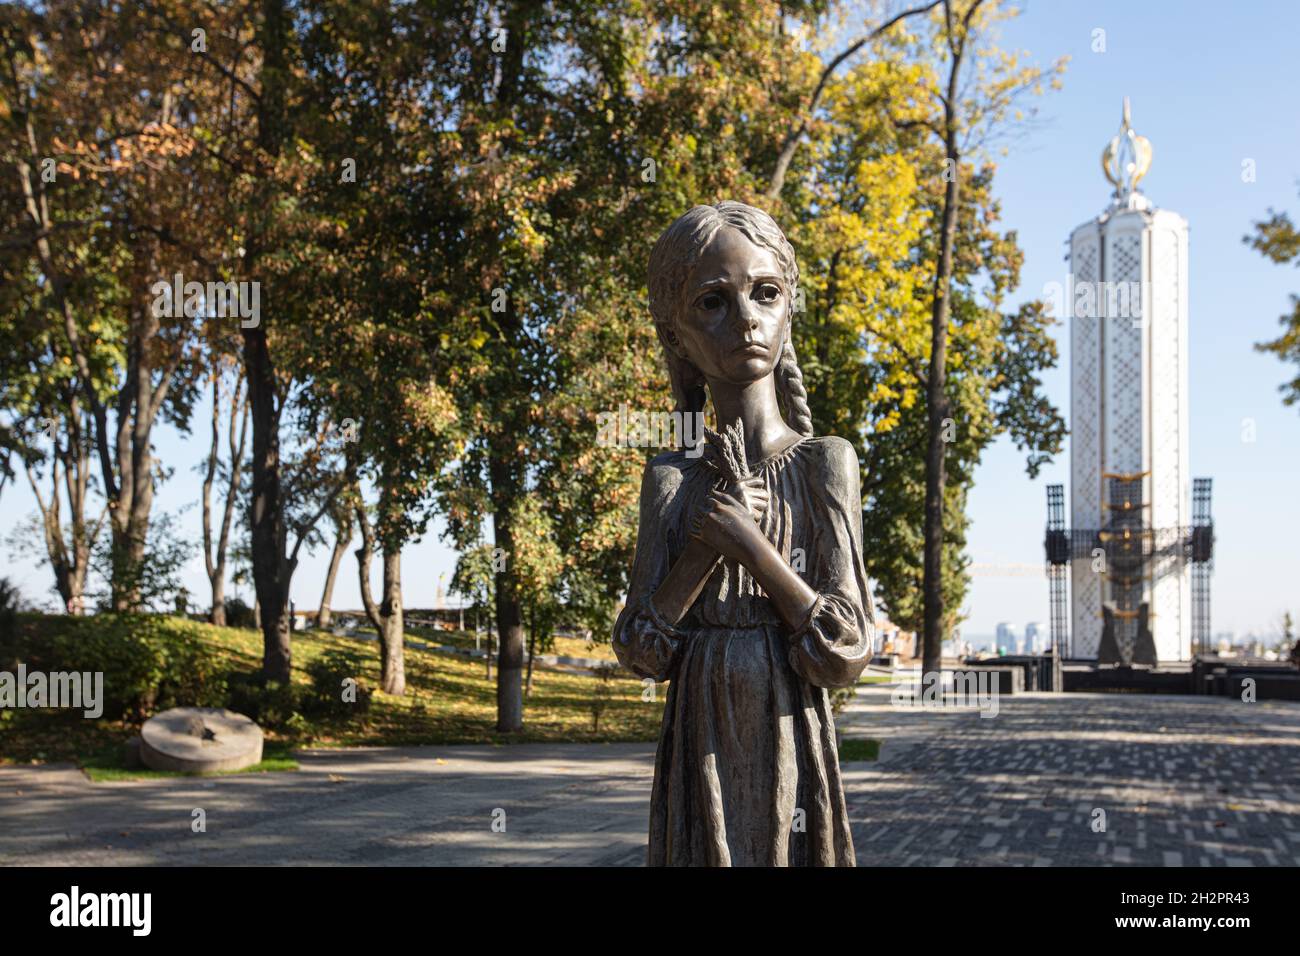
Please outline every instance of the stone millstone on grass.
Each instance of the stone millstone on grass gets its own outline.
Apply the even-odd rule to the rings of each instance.
[[[259,726],[246,716],[221,708],[180,707],[168,710],[146,721],[141,732],[140,756],[144,764],[151,769],[192,773],[239,770],[261,762],[263,750],[263,733]]]

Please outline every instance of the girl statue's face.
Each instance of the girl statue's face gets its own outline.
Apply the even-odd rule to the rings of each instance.
[[[683,305],[676,321],[677,347],[708,379],[746,385],[770,375],[780,359],[787,330],[790,291],[774,253],[751,242],[741,231],[726,226],[717,233],[687,277],[683,295]]]

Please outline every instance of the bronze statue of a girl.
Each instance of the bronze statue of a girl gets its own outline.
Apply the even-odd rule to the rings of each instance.
[[[843,438],[814,437],[806,393],[789,336],[799,273],[792,248],[776,223],[760,209],[727,201],[693,208],[669,227],[650,253],[649,303],[667,361],[678,412],[701,414],[708,391],[719,428],[702,457],[688,449],[661,454],[647,465],[641,493],[638,541],[626,606],[614,627],[613,644],[620,662],[639,676],[671,681],[655,766],[648,853],[650,865],[855,865],[838,764],[835,728],[826,688],[854,685],[873,651],[873,603],[861,553],[861,503],[856,452]]]

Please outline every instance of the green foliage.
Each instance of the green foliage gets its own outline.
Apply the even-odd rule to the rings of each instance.
[[[1254,223],[1256,232],[1242,239],[1266,257],[1279,264],[1291,262],[1300,268],[1300,231],[1287,213],[1269,210],[1269,219]],[[1300,404],[1300,295],[1291,294],[1291,311],[1280,316],[1279,322],[1283,330],[1277,339],[1256,344],[1255,348],[1259,351],[1273,354],[1281,360],[1297,367],[1297,375],[1279,388],[1286,406]]]
[[[177,706],[223,706],[227,693],[227,665],[206,639],[201,623],[161,616],[105,613],[87,617],[48,617],[20,615],[15,655],[31,669],[104,673],[104,718],[142,721],[156,712]]]
[[[5,669],[18,662],[18,614],[22,607],[21,595],[17,587],[12,584],[8,578],[0,577],[0,669]]]
[[[452,654],[415,650],[408,652],[408,694],[402,697],[375,692],[362,719],[316,720],[310,712],[311,689],[306,669],[316,658],[337,650],[360,661],[359,683],[366,687],[378,687],[379,666],[370,645],[321,631],[306,632],[297,638],[292,690],[259,687],[252,678],[262,654],[260,635],[243,630],[160,617],[160,627],[177,628],[200,642],[229,673],[228,708],[276,722],[276,727],[263,722],[269,760],[277,743],[300,743],[307,739],[324,746],[388,746],[430,744],[502,743],[496,728],[496,689],[479,662]],[[543,668],[536,671],[529,706],[534,718],[521,734],[503,738],[511,742],[654,741],[662,717],[664,700],[645,702],[641,683],[620,672],[612,675],[597,728],[593,732],[590,702],[595,682],[590,676]],[[119,766],[121,749],[139,730],[133,723],[108,719],[84,720],[78,712],[0,709],[0,765],[7,761],[75,760],[86,765]],[[20,615],[20,626],[37,644],[45,644],[44,633],[63,630],[71,619],[60,615]],[[578,641],[561,639],[567,653],[583,654]],[[463,631],[461,637],[472,647],[472,637]]]
[[[935,84],[941,70],[921,33],[899,32],[873,45],[873,57],[845,70],[827,86],[826,115],[783,195],[798,223],[793,232],[807,291],[807,311],[797,316],[792,331],[803,368],[816,432],[848,438],[860,451],[865,563],[891,619],[907,630],[921,631],[926,464],[929,430],[926,390],[932,333],[931,318],[944,196],[943,145],[930,135],[941,119]],[[969,584],[966,553],[966,500],[984,450],[1003,434],[1025,452],[1030,476],[1063,447],[1064,421],[1043,393],[1041,375],[1058,361],[1050,317],[1038,302],[1004,314],[1003,300],[1018,284],[1022,255],[1013,232],[1002,232],[993,188],[994,166],[985,160],[961,164],[945,374],[951,424],[947,437],[942,539],[943,630],[956,625]],[[1042,73],[983,49],[989,67],[964,109],[984,128],[1004,121],[996,115],[1010,98],[1034,87]],[[940,20],[927,33],[936,37]]]
[[[494,607],[496,574],[493,564],[493,547],[483,544],[461,550],[451,582],[451,589],[467,598],[472,609],[490,618]]]
[[[365,670],[365,664],[360,654],[338,649],[333,649],[310,661],[305,667],[310,683],[310,688],[303,701],[304,708],[310,715],[328,718],[342,718],[365,713],[370,709],[373,690],[362,683]],[[355,681],[355,700],[346,700],[344,694],[344,681]]]
[[[92,566],[107,585],[103,590],[94,594],[101,610],[110,610],[115,593],[128,592],[139,595],[139,608],[157,613],[167,613],[174,609],[176,596],[183,590],[181,572],[195,550],[194,545],[181,538],[174,515],[158,514],[150,523],[143,557],[137,561],[131,558],[123,542],[108,536],[96,539],[92,554]]]
[[[249,717],[265,729],[285,731],[302,719],[302,689],[296,685],[267,680],[258,673],[236,673],[229,677],[229,689],[225,706],[231,710]]]
[[[841,741],[839,749],[839,758],[840,762],[873,761],[878,759],[882,741],[876,739],[860,738],[848,738]]]
[[[855,686],[829,689],[828,694],[833,714],[838,717],[842,712],[845,706],[853,700],[856,692]]]
[[[616,0],[501,5],[506,49],[493,49],[483,3],[396,4],[377,0],[315,0],[292,6],[278,33],[260,5],[218,9],[188,0],[140,6],[57,0],[38,13],[9,5],[0,21],[10,71],[0,134],[13,157],[29,156],[27,117],[44,145],[67,143],[56,183],[37,183],[51,204],[51,261],[41,261],[28,241],[13,241],[0,257],[0,451],[31,457],[47,453],[32,423],[45,415],[94,430],[75,397],[89,389],[108,410],[132,407],[126,383],[145,357],[150,381],[172,381],[158,414],[184,427],[193,401],[197,355],[229,349],[238,331],[202,317],[166,320],[156,334],[132,318],[145,281],[180,270],[213,279],[257,278],[276,318],[265,327],[284,411],[280,465],[287,531],[313,544],[312,521],[334,487],[340,458],[374,493],[377,545],[391,552],[426,532],[436,505],[462,558],[457,589],[490,608],[497,583],[519,601],[543,648],[557,622],[608,634],[633,554],[639,479],[650,449],[597,448],[594,415],[627,404],[662,411],[672,404],[644,299],[645,253],[664,226],[692,204],[733,197],[769,208],[795,241],[809,297],[793,328],[818,431],[851,439],[862,460],[868,566],[897,621],[912,627],[919,582],[926,407],[915,369],[924,365],[942,186],[932,129],[939,112],[940,15],[907,21],[845,61],[820,92],[823,66],[846,45],[843,4]],[[944,554],[946,606],[961,606],[965,498],[984,447],[1004,433],[1026,450],[1030,473],[1060,446],[1060,417],[1043,401],[1037,375],[1056,360],[1046,318],[1032,307],[1004,316],[1000,303],[1019,278],[1015,235],[997,232],[991,164],[964,165],[948,376],[958,439],[950,449]],[[99,564],[117,596],[139,594],[141,607],[169,608],[182,555],[156,521],[145,560],[127,557],[123,530]],[[1017,92],[1037,85],[1042,74],[982,41],[965,111],[974,132],[1005,124]],[[474,549],[489,517],[513,552],[499,576]],[[38,233],[22,201],[2,205],[0,231],[19,240]],[[766,197],[782,142],[801,143],[778,196]],[[205,26],[213,48],[196,57],[172,23]],[[986,40],[1000,15],[990,1],[972,27]],[[64,325],[64,294],[84,355],[74,356]],[[314,440],[347,422],[355,432],[342,444]],[[274,717],[285,702],[263,687]],[[76,27],[92,11],[95,30]]]
[[[256,619],[253,608],[248,603],[238,596],[226,597],[224,602],[225,608],[226,626],[236,628],[254,628],[256,624]]]

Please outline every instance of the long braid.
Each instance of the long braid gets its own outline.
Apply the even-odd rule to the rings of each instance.
[[[798,364],[792,341],[787,337],[776,371],[778,388],[785,400],[785,415],[788,425],[803,436],[810,437],[814,435],[812,418],[802,374]]]
[[[675,410],[685,415],[703,414],[707,399],[706,384],[699,370],[691,363],[679,358],[666,348],[664,353],[675,403]]]

